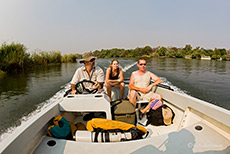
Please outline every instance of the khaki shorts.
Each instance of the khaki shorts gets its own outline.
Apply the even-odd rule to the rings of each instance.
[[[156,99],[160,99],[160,95],[155,93],[151,91],[150,92],[145,94],[140,92],[137,92],[137,100],[143,100],[150,101],[150,100],[155,98]]]

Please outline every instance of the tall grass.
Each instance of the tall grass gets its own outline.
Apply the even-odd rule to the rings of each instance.
[[[25,65],[29,63],[30,59],[30,55],[27,53],[26,52],[27,49],[23,44],[17,43],[18,44],[12,43],[8,45],[5,43],[4,42],[0,48],[0,69],[4,71],[11,71],[17,69],[22,69],[26,66]]]
[[[60,51],[48,51],[50,52],[44,51],[35,51],[34,53],[30,54],[26,52],[27,48],[22,44],[18,43],[17,44],[13,43],[9,44],[3,43],[1,47],[0,48],[0,70],[4,71],[5,72],[11,72],[16,70],[21,70],[27,67],[31,67],[37,65],[59,64],[63,62],[76,62],[76,58],[81,58],[81,55],[77,54],[64,55],[63,58]],[[1,74],[3,74],[2,71]]]
[[[62,61],[64,63],[73,63],[78,62],[76,60],[77,58],[81,58],[81,55],[77,54],[69,54],[71,55],[66,55],[62,56],[61,62]]]
[[[32,61],[34,65],[40,65],[55,64],[59,64],[61,63],[62,55],[61,57],[61,52],[59,51],[52,51],[48,52],[42,51],[40,52],[34,52],[31,56]]]

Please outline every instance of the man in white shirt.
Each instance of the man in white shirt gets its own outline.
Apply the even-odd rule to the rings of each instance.
[[[102,69],[98,66],[95,66],[95,61],[96,57],[93,56],[91,52],[90,52],[83,54],[81,61],[80,59],[80,63],[84,63],[84,66],[81,67],[77,69],[70,83],[71,83],[71,87],[72,91],[71,94],[76,94],[77,92],[75,88],[76,84],[81,81],[85,80],[89,80],[94,82],[95,83],[94,85],[87,83],[83,85],[88,86],[85,88],[92,89],[98,89],[98,92],[96,93],[100,93],[103,92],[104,76],[104,73]]]

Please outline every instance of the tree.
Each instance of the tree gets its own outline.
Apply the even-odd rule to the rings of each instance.
[[[167,48],[163,47],[160,48],[160,49],[155,52],[157,52],[159,56],[165,56],[166,52],[167,52]]]
[[[192,50],[192,46],[188,44],[182,49],[185,51],[186,55],[190,55],[190,54]]]

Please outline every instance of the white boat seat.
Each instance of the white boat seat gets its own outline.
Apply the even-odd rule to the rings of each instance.
[[[71,112],[105,112],[106,114],[106,118],[108,119],[112,119],[111,114],[111,109],[108,96],[104,94],[88,94],[86,95],[82,94],[80,95],[68,95],[59,105],[59,109],[60,111]]]

